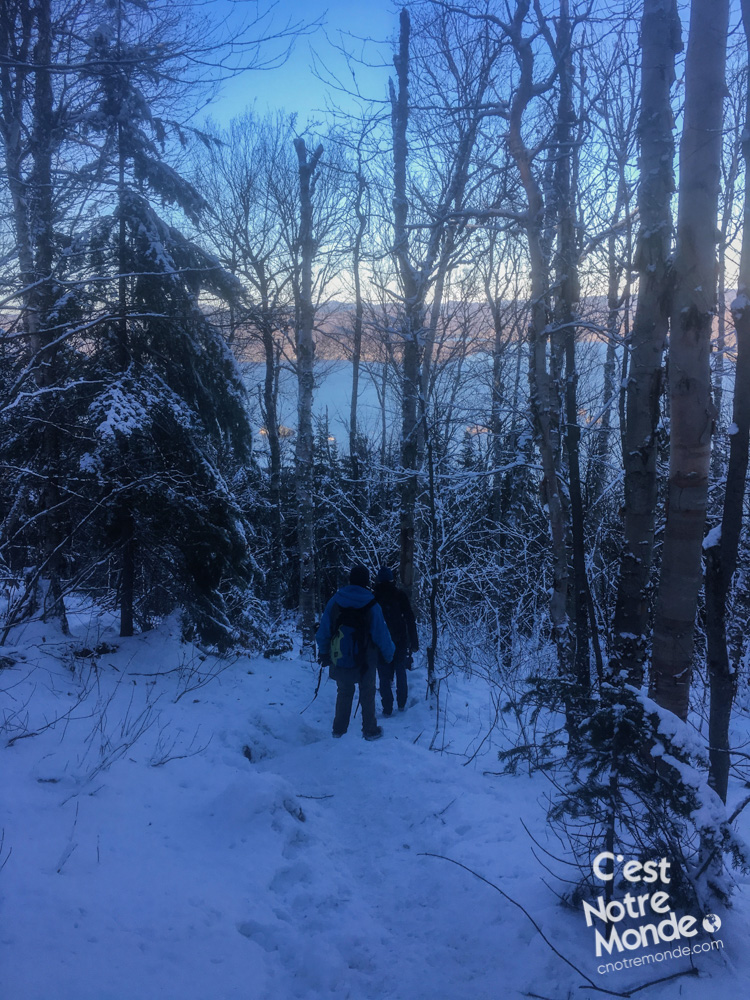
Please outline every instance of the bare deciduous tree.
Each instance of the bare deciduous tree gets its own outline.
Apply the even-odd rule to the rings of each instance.
[[[694,646],[694,630],[698,596],[702,579],[702,543],[705,524],[712,432],[716,412],[712,401],[709,359],[712,325],[716,310],[716,241],[729,0],[693,0],[686,62],[684,124],[680,147],[680,178],[675,260],[675,290],[671,313],[669,357],[670,442],[667,516],[654,628],[651,691],[656,702],[683,719],[687,718]]]
[[[722,800],[726,802],[730,763],[729,728],[732,705],[736,689],[740,656],[728,649],[728,599],[737,567],[740,535],[742,526],[750,437],[750,394],[746,391],[750,382],[750,130],[750,89],[745,76],[746,95],[745,124],[742,141],[742,151],[745,164],[744,197],[744,220],[737,296],[731,305],[737,348],[729,460],[726,476],[724,506],[719,531],[712,533],[706,543],[706,626],[710,691],[709,733],[710,781]],[[750,57],[750,0],[742,0],[742,14],[748,53]]]
[[[626,398],[626,421],[623,433],[623,461],[625,473],[624,536],[614,624],[611,670],[637,686],[641,684],[648,637],[649,603],[646,591],[651,569],[657,502],[657,430],[662,377],[662,360],[668,329],[671,278],[670,263],[672,228],[670,202],[674,187],[674,136],[670,93],[674,78],[676,55],[681,49],[679,17],[675,0],[645,0],[641,28],[642,62],[641,74],[640,151],[640,176],[638,194],[640,225],[636,253],[639,276],[638,297],[630,343]]]
[[[314,315],[312,267],[316,252],[316,243],[313,231],[313,200],[315,195],[316,173],[324,149],[320,144],[310,153],[304,139],[298,138],[293,141],[298,158],[300,213],[299,240],[300,256],[299,319],[296,334],[298,393],[298,424],[296,444],[296,492],[298,507],[299,574],[300,580],[299,613],[304,642],[312,642],[315,623],[315,563],[314,540],[313,455],[314,441],[312,415],[314,380],[314,344],[313,335]]]

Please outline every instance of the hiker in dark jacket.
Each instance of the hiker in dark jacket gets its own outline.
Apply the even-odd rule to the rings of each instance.
[[[395,653],[390,664],[380,660],[378,668],[383,715],[391,716],[393,708],[393,697],[392,684],[395,673],[397,702],[400,712],[405,710],[408,695],[407,668],[411,664],[412,653],[419,650],[419,641],[414,614],[407,594],[395,586],[393,570],[385,566],[380,568],[376,577],[375,596],[381,608],[392,639],[395,645]]]
[[[381,610],[369,588],[369,574],[367,568],[356,564],[351,571],[349,585],[339,589],[327,605],[321,619],[316,635],[321,665],[329,667],[329,674],[337,683],[337,695],[333,731],[333,737],[341,737],[348,729],[355,688],[358,683],[362,712],[363,737],[368,740],[378,739],[382,734],[382,728],[377,725],[375,707],[376,672],[381,659],[389,662],[394,654],[394,647]],[[353,637],[358,630],[363,632],[364,650],[353,649]]]

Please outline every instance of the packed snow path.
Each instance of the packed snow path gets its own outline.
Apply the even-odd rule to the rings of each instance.
[[[591,936],[580,914],[563,911],[545,884],[522,820],[543,840],[545,778],[485,775],[498,769],[495,743],[486,740],[476,761],[466,764],[488,727],[490,705],[485,685],[455,677],[442,687],[445,726],[431,751],[436,711],[426,700],[424,671],[412,672],[408,712],[382,720],[385,738],[373,743],[362,741],[358,716],[340,741],[330,738],[335,686],[327,680],[310,706],[318,671],[310,662],[237,659],[206,685],[193,687],[218,667],[163,629],[131,640],[106,639],[118,649],[74,658],[65,643],[27,634],[15,648],[16,665],[1,671],[6,728],[2,751],[4,821],[0,995],[5,1000],[356,1000],[490,1000],[534,994],[552,999],[593,996],[575,973],[550,951],[528,919],[498,893],[459,867],[432,855],[444,855],[476,870],[526,907],[555,947],[591,977],[597,976]],[[701,979],[676,979],[648,991],[654,997],[716,998],[750,994],[744,931],[746,911],[742,898],[725,923],[724,954],[700,956]],[[653,973],[601,983],[613,991],[655,977]],[[68,717],[42,732],[39,727],[67,712]],[[82,632],[73,647],[95,644]]]

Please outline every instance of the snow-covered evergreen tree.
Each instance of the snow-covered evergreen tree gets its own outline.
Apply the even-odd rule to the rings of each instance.
[[[54,606],[62,610],[61,577],[70,586],[116,586],[123,635],[179,602],[203,638],[223,645],[231,639],[251,571],[246,520],[230,483],[253,457],[244,386],[234,359],[208,311],[236,298],[240,287],[217,262],[182,234],[204,209],[203,199],[172,165],[188,134],[174,112],[189,91],[187,48],[180,13],[166,5],[119,0],[87,6],[74,25],[44,4],[24,17],[21,3],[10,24],[16,34],[8,44],[2,120],[6,172],[19,174],[14,220],[19,249],[18,275],[20,315],[17,341],[5,340],[3,432],[5,467],[18,470],[3,499],[5,560],[30,569],[13,615],[28,615],[38,602],[38,583],[48,578]],[[15,140],[26,119],[35,138],[29,153]],[[39,67],[24,66],[23,50],[35,51]],[[62,48],[67,43],[49,74],[50,53]],[[57,73],[66,60],[75,66]]]
[[[88,168],[100,179],[108,179],[113,191],[111,210],[92,225],[89,262],[100,282],[101,303],[108,318],[98,327],[92,371],[100,387],[87,409],[93,438],[80,467],[97,484],[106,484],[104,518],[110,544],[119,549],[121,632],[131,633],[141,567],[148,564],[150,585],[161,577],[169,594],[189,608],[190,617],[206,640],[227,643],[233,630],[227,602],[231,590],[247,581],[246,529],[226,476],[237,464],[250,461],[251,440],[242,381],[233,357],[207,313],[205,295],[224,302],[236,296],[239,288],[220,266],[159,214],[165,206],[173,206],[194,222],[204,205],[198,192],[167,162],[170,136],[185,138],[178,124],[157,116],[156,108],[170,92],[161,90],[170,57],[161,58],[164,43],[160,31],[140,5],[121,0],[93,39],[89,58],[99,93],[86,126],[98,147],[97,161]]]

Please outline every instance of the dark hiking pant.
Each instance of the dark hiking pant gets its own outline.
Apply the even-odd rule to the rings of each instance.
[[[333,731],[333,735],[343,735],[347,731],[350,719],[356,686],[359,684],[359,692],[363,735],[370,735],[376,733],[377,727],[375,707],[376,673],[375,665],[371,664],[363,676],[357,668],[330,668],[330,676],[337,682],[337,695]]]
[[[393,709],[393,694],[392,687],[394,676],[396,680],[396,695],[398,707],[402,710],[406,704],[408,695],[407,674],[407,667],[408,657],[406,651],[397,650],[391,663],[379,663],[378,667],[380,694],[383,710],[388,715]]]

